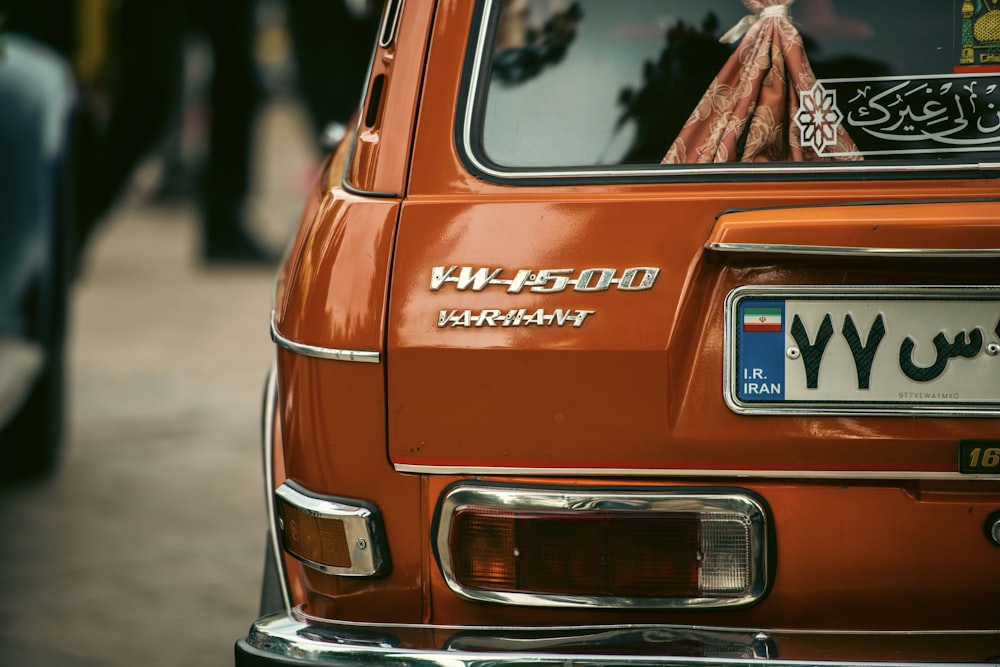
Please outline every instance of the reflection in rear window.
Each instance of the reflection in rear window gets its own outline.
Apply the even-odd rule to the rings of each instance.
[[[1000,146],[1000,11],[988,0],[911,0],[906,3],[862,0],[492,0],[486,2],[488,43],[479,72],[478,124],[470,129],[477,152],[488,163],[510,169],[730,163],[796,163],[881,161],[885,164],[967,162],[976,159],[995,159]]]

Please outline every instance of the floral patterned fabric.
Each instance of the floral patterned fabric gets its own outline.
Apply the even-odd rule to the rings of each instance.
[[[734,40],[749,25],[738,48],[713,81],[663,159],[662,164],[773,161],[860,160],[856,146],[841,126],[839,113],[815,78],[805,53],[801,36],[787,16],[787,8],[795,0],[741,0],[753,14],[731,31]],[[817,153],[816,145],[826,154],[835,153],[842,155],[826,157]]]

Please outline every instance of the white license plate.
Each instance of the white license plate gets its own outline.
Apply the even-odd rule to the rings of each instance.
[[[739,413],[856,414],[860,413],[1000,416],[1000,287],[900,287],[882,288],[851,287],[749,286],[735,289],[726,300],[725,395],[728,406]]]

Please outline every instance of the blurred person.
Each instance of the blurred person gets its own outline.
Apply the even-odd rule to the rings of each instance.
[[[317,135],[321,135],[330,123],[346,124],[359,106],[383,4],[381,0],[289,0],[287,17],[295,54],[299,89]]]
[[[269,262],[274,259],[245,227],[245,209],[250,176],[252,128],[260,97],[254,70],[255,1],[251,0],[232,2],[149,2],[145,0],[122,0],[119,4],[112,34],[107,132],[103,142],[106,148],[97,161],[103,183],[90,207],[94,215],[107,210],[140,160],[165,137],[182,113],[184,82],[183,57],[186,39],[192,31],[203,31],[211,48],[213,63],[209,97],[210,116],[207,153],[197,194],[201,209],[201,257],[207,262]]]
[[[208,36],[214,61],[210,97],[211,117],[209,135],[209,148],[201,194],[202,210],[202,254],[205,261],[272,261],[277,259],[263,248],[246,227],[246,203],[252,158],[252,130],[261,95],[257,84],[253,54],[256,3],[252,0],[240,0],[236,2],[193,2],[195,18]]]
[[[257,241],[244,224],[251,160],[252,127],[260,97],[254,69],[255,0],[237,0],[233,2],[151,2],[147,0],[0,0],[0,7],[22,31],[42,39],[71,58],[83,91],[84,103],[81,138],[82,166],[79,185],[80,239],[82,244],[126,187],[136,166],[162,143],[181,115],[185,82],[183,60],[186,39],[196,30],[204,33],[211,48],[213,64],[209,105],[211,116],[206,159],[197,193],[201,215],[200,254],[206,262],[270,262],[274,259]]]

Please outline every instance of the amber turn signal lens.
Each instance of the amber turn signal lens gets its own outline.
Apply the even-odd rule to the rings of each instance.
[[[380,513],[374,504],[361,500],[315,494],[289,480],[280,485],[275,491],[275,509],[281,544],[285,551],[311,568],[333,575],[356,577],[383,576],[391,567]]]
[[[311,562],[331,567],[348,568],[352,565],[344,524],[340,519],[322,518],[308,514],[286,504],[282,503],[279,508],[282,523],[285,527],[282,532],[284,548],[292,554]]]

